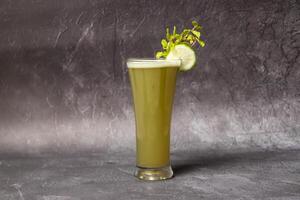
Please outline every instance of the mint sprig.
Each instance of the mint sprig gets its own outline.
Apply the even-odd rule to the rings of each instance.
[[[197,43],[202,47],[206,46],[204,41],[200,39],[202,27],[196,21],[192,21],[192,24],[193,28],[191,29],[184,29],[181,33],[177,33],[176,30],[176,26],[173,27],[173,30],[171,35],[168,27],[166,30],[166,38],[161,40],[161,44],[163,50],[161,51],[156,52],[156,57],[157,59],[162,58],[166,58],[169,53],[176,45],[180,44],[184,44],[188,45],[192,47]]]

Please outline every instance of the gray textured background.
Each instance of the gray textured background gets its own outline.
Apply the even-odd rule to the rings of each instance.
[[[135,149],[134,119],[131,95],[125,62],[127,57],[152,57],[160,47],[160,40],[164,35],[165,27],[177,25],[179,29],[190,24],[193,19],[198,20],[204,27],[207,46],[197,50],[198,64],[194,70],[179,75],[173,115],[172,138],[172,150],[234,151],[238,149],[287,149],[300,148],[300,2],[295,0],[233,0],[141,1],[91,0],[87,1],[73,0],[29,0],[17,1],[1,0],[0,5],[0,153],[20,153],[39,154],[45,152],[119,151]]]

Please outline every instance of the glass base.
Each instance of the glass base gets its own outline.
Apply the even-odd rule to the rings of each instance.
[[[150,181],[161,180],[169,179],[173,177],[173,172],[171,166],[166,166],[168,167],[158,168],[145,168],[137,167],[135,174],[135,175],[138,179]]]

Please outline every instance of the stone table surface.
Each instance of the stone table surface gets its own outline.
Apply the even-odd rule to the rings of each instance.
[[[142,199],[165,199],[253,199],[300,200],[300,150],[288,150],[290,151],[266,152],[226,153],[215,155],[205,155],[200,152],[179,152],[172,154],[172,164],[176,176],[169,181],[147,182],[138,180],[132,176],[134,169],[134,153],[115,153],[75,155],[63,155],[37,157],[0,155],[0,200],[75,200]]]

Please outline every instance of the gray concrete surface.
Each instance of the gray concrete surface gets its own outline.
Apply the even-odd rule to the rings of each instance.
[[[37,155],[46,152],[111,151],[134,150],[134,119],[131,95],[125,61],[128,57],[153,57],[155,51],[160,49],[160,42],[167,26],[177,25],[179,30],[188,25],[194,19],[204,26],[203,38],[207,43],[206,47],[197,49],[198,65],[194,70],[179,74],[173,116],[172,139],[173,149],[212,148],[216,150],[240,148],[289,149],[300,147],[300,60],[299,52],[300,10],[299,1],[295,0],[152,0],[30,0],[22,1],[0,0],[0,152],[28,153]]]
[[[0,160],[0,200],[113,200],[117,199],[128,200],[141,199],[152,200],[191,200],[208,199],[215,200],[219,199],[226,200],[258,200],[262,199],[269,200],[300,200],[300,150],[295,151],[267,152],[222,153],[194,152],[176,152],[172,155],[173,167],[176,176],[172,180],[157,182],[146,182],[137,180],[132,176],[134,169],[134,155],[121,153],[105,154],[94,154],[61,156],[25,157],[7,156],[1,155]]]

